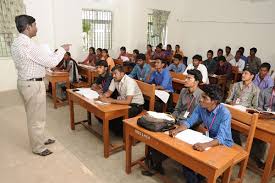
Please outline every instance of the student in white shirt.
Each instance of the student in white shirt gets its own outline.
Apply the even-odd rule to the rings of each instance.
[[[241,54],[242,54],[240,50],[236,51],[236,53],[235,58],[229,61],[229,63],[233,66],[237,66],[239,70],[239,72],[242,72],[245,66],[245,61],[241,59]]]
[[[208,73],[207,68],[204,66],[206,65],[200,64],[202,62],[202,58],[201,55],[196,55],[192,57],[193,61],[193,62],[187,66],[186,70],[185,70],[184,74],[187,75],[187,70],[196,69],[198,69],[202,74],[203,78],[202,80],[204,84],[209,84]]]

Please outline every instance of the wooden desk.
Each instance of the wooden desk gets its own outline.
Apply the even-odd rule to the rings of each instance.
[[[270,148],[269,149],[265,167],[263,173],[261,181],[261,183],[268,183],[271,177],[275,175],[275,169],[271,169],[275,167],[272,167],[274,163],[275,147],[275,120],[267,119],[259,119],[257,125],[257,127],[255,133],[255,138],[259,139],[265,142],[270,144]]]
[[[95,77],[99,76],[98,75],[98,73],[96,71],[95,67],[87,65],[82,64],[78,64],[78,71],[80,75],[86,77],[88,80],[88,85],[91,86],[94,81]]]
[[[228,182],[230,177],[231,167],[233,163],[233,158],[237,155],[237,151],[232,148],[221,146],[213,147],[207,151],[201,152],[193,150],[191,145],[188,144],[175,138],[172,138],[168,135],[164,133],[158,132],[153,132],[146,130],[142,128],[137,125],[137,121],[138,117],[125,120],[124,119],[125,138],[126,160],[126,172],[127,174],[131,173],[131,167],[139,163],[140,162],[132,162],[132,144],[134,139],[136,139],[143,142],[147,145],[163,153],[173,159],[197,172],[206,177],[209,183],[216,183],[216,179],[225,172],[223,182]]]
[[[98,133],[91,128],[91,125],[89,125],[90,119],[83,121],[75,123],[74,116],[74,103],[78,104],[89,112],[94,114],[98,118],[102,119],[103,123],[103,131],[104,153],[104,158],[108,158],[110,154],[123,148],[123,145],[115,146],[114,147],[111,143],[110,145],[109,132],[109,120],[116,119],[114,118],[122,117],[125,119],[129,118],[128,117],[128,109],[131,108],[127,105],[110,104],[104,105],[100,105],[96,103],[92,100],[90,100],[74,92],[70,89],[71,90],[67,90],[69,100],[70,114],[70,121],[71,129],[75,131],[75,125],[80,124],[84,125],[90,131],[96,135],[98,135]],[[88,124],[84,123],[88,121]]]
[[[176,78],[172,78],[172,82],[173,88],[175,92],[176,93],[180,93],[181,89],[185,87],[184,84],[184,80]]]
[[[56,108],[63,105],[64,104],[63,101],[59,100],[56,96],[56,83],[61,82],[66,82],[66,88],[68,89],[70,88],[69,73],[67,72],[51,72],[47,71],[46,74],[46,79],[50,82],[52,83],[52,95],[54,104],[54,108]]]

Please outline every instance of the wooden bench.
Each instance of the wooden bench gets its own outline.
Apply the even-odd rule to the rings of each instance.
[[[149,111],[154,111],[155,101],[155,84],[150,84],[137,80],[136,81],[145,99],[149,101]],[[140,114],[145,114],[146,110],[145,110]]]
[[[235,144],[232,148],[236,150],[240,153],[234,158],[234,165],[240,164],[240,167],[237,178],[234,179],[230,182],[243,182],[244,177],[247,165],[249,159],[249,155],[250,153],[257,124],[258,118],[258,114],[254,113],[254,114],[247,113],[234,108],[228,105],[227,105],[232,117],[231,125],[234,130],[238,131],[243,134],[247,135],[247,140],[244,148],[241,146]]]

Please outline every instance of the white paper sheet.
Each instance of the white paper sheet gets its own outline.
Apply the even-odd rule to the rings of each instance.
[[[88,69],[92,69],[92,70],[96,69],[96,67],[89,65],[82,64],[78,64],[78,65]]]
[[[92,90],[89,88],[78,88],[76,89],[80,90],[75,92],[89,99],[96,99],[100,96],[99,95],[96,91]]]
[[[124,62],[129,61],[129,58],[125,56],[120,56],[121,60]]]
[[[170,95],[168,92],[161,90],[155,90],[155,95],[159,98],[165,103],[167,103],[168,100]]]
[[[147,111],[148,114],[153,117],[159,119],[165,119],[170,121],[174,121],[174,118],[173,118],[167,114],[165,113],[160,113],[152,111]]]
[[[189,129],[188,129],[186,130],[185,130],[177,134],[175,137],[189,144],[193,145],[197,143],[204,143],[212,141],[213,139],[202,134],[202,133]],[[211,148],[206,148],[206,150],[210,149]]]

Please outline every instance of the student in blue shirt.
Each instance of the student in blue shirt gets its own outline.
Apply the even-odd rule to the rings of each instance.
[[[194,125],[201,121],[204,126],[207,130],[207,135],[213,139],[212,141],[205,143],[198,143],[193,145],[193,149],[200,151],[204,151],[206,148],[220,145],[224,145],[230,147],[233,145],[231,130],[231,115],[228,109],[224,105],[220,104],[223,98],[222,90],[216,85],[206,85],[203,90],[204,92],[200,99],[200,105],[197,106],[190,117],[186,120],[181,121],[181,125],[175,129],[169,132],[170,136],[174,136],[178,133],[186,129],[190,128]],[[200,182],[203,177],[200,175],[194,172],[190,169],[186,167],[183,167],[185,176],[187,180],[186,183],[196,183]]]
[[[146,58],[145,54],[141,54],[143,53],[139,54],[138,54],[136,58],[136,64],[132,71],[129,75],[129,77],[142,81],[147,82],[147,80],[151,70],[151,66],[150,65],[146,63]]]
[[[173,59],[173,63],[169,65],[168,70],[171,71],[175,72],[176,73],[183,73],[185,71],[186,67],[183,63],[180,63],[181,59],[182,61],[182,56],[179,54],[175,54],[177,55],[174,55]]]
[[[155,66],[155,68],[151,68],[151,70],[150,74],[148,78],[148,83],[155,84],[156,86],[156,90],[163,90],[167,91],[170,95],[170,96],[167,102],[167,112],[173,112],[173,108],[172,93],[174,92],[172,84],[172,78],[168,69],[169,68],[165,68],[166,64],[166,61],[158,59],[156,59]],[[160,99],[156,98],[155,105],[155,111],[159,112],[163,112],[163,103]]]

